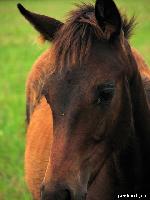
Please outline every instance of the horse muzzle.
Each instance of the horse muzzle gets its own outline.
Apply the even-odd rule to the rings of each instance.
[[[52,190],[48,189],[45,189],[47,188],[43,185],[41,188],[41,200],[86,200],[86,193],[82,192],[76,192],[76,193],[69,188],[69,187],[62,186],[58,185],[60,186],[54,187],[56,188]]]

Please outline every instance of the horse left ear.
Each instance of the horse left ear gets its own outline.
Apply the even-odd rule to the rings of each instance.
[[[107,36],[109,31],[109,40],[111,36],[119,35],[121,30],[122,25],[122,21],[121,16],[118,9],[113,1],[114,0],[96,0],[95,9],[95,16],[98,23],[103,32],[107,34]]]
[[[53,18],[51,18],[47,16],[38,14],[31,12],[23,7],[21,4],[17,4],[17,6],[22,15],[34,26],[37,31],[41,33],[41,34],[45,40],[52,41],[54,38],[56,33],[60,28],[63,24],[63,23]]]

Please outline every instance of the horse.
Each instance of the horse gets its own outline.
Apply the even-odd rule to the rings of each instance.
[[[51,42],[52,46],[41,55],[35,63],[28,77],[26,87],[26,101],[27,129],[25,159],[25,176],[28,187],[32,195],[34,200],[109,200],[126,197],[133,199],[133,195],[140,195],[146,198],[150,190],[150,79],[150,72],[144,60],[137,50],[131,47],[129,43],[129,39],[134,25],[134,18],[129,20],[121,14],[113,0],[96,0],[96,4],[82,4],[77,6],[76,10],[71,11],[67,19],[64,23],[53,18],[31,12],[18,3],[18,7],[21,13],[35,28],[40,33],[43,40]]]

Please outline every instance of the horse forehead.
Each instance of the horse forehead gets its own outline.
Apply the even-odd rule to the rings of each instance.
[[[69,88],[73,89],[74,88],[81,83],[82,87],[88,85],[88,87],[90,83],[93,83],[97,81],[99,82],[99,84],[111,79],[115,80],[117,76],[118,78],[118,74],[121,75],[124,64],[122,59],[121,61],[121,57],[117,50],[113,49],[112,50],[108,44],[107,45],[99,43],[99,44],[94,47],[91,52],[91,54],[88,59],[85,63],[78,63],[74,66],[69,66],[65,67],[60,70],[57,71],[57,68],[52,79],[54,79],[53,84],[49,84],[53,87],[62,90],[63,90],[64,87],[64,91],[69,91]]]
[[[114,80],[118,77],[118,73],[120,76],[122,71],[119,64],[111,62],[108,57],[108,61],[107,59],[106,62],[99,60],[100,59],[93,61],[95,62],[90,62],[86,64],[83,66],[77,67],[74,69],[72,69],[67,71],[57,72],[55,75],[51,84],[50,83],[51,87],[55,88],[59,91],[60,89],[62,93],[64,92],[61,90],[68,91],[69,91],[70,88],[72,90],[78,86],[78,88],[84,88],[89,87],[95,84],[100,84],[108,80]]]
[[[84,77],[87,77],[85,72],[83,71],[85,70],[78,69],[76,70],[68,71],[64,72],[60,72],[59,74],[59,72],[55,75],[51,85],[51,88],[57,91],[57,96],[59,93],[59,96],[63,95],[67,97],[68,96],[72,93],[72,91],[76,89],[77,88],[79,88],[80,83],[83,79],[87,79]]]

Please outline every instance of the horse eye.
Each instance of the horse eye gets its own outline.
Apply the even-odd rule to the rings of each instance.
[[[106,83],[102,85],[97,87],[95,97],[94,103],[98,105],[105,104],[106,104],[110,103],[113,97],[115,89],[115,85],[113,81],[112,83]]]

